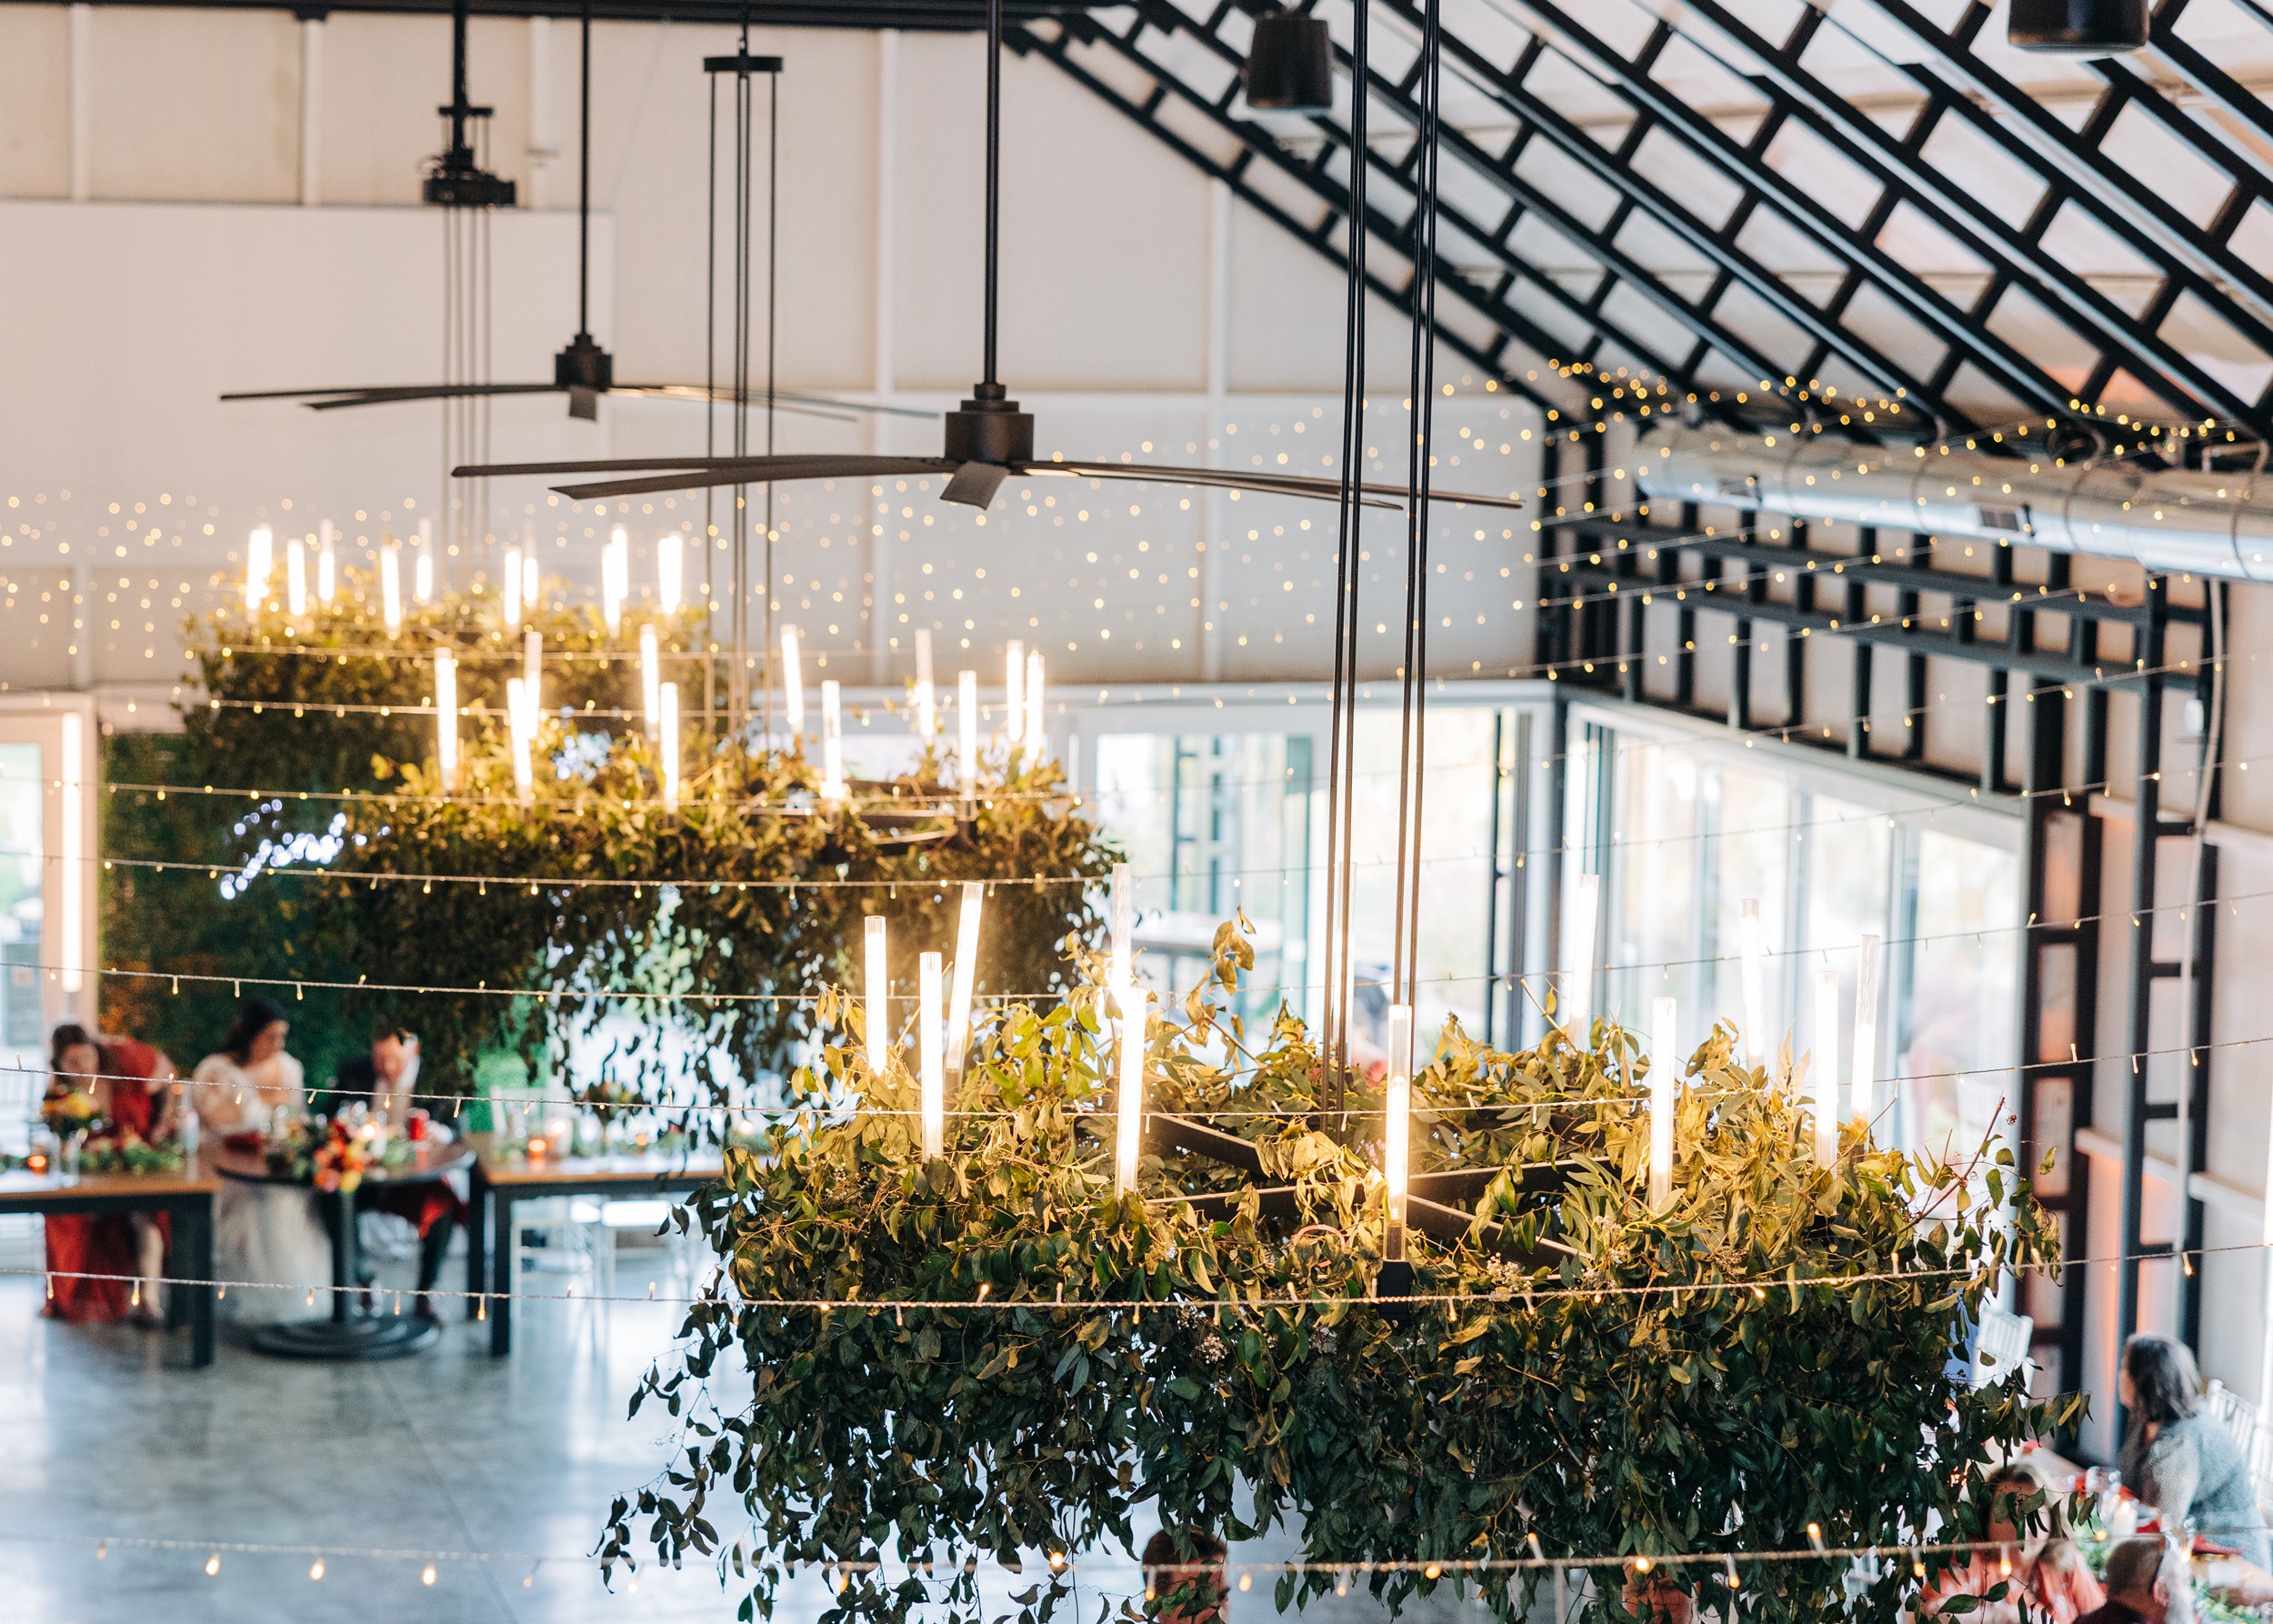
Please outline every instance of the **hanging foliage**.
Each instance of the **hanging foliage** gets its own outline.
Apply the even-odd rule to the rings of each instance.
[[[960,881],[989,882],[977,985],[985,995],[1055,996],[1069,971],[1066,943],[1095,927],[1087,891],[1112,859],[1050,763],[989,754],[990,794],[968,809],[941,798],[932,756],[897,781],[856,785],[848,807],[819,802],[816,773],[798,752],[752,753],[716,741],[699,697],[690,708],[681,806],[663,806],[656,753],[640,727],[639,616],[610,636],[594,610],[555,607],[537,623],[546,651],[536,790],[526,806],[516,792],[503,684],[521,671],[520,633],[474,597],[409,608],[398,640],[356,606],[250,630],[234,615],[203,627],[205,693],[185,705],[181,739],[115,739],[105,767],[113,781],[179,789],[119,789],[109,797],[105,851],[121,857],[187,854],[212,866],[175,872],[118,867],[106,874],[105,941],[114,964],[350,986],[337,997],[270,987],[299,1024],[315,1002],[347,1053],[380,1021],[411,1026],[425,1045],[422,1088],[467,1089],[479,1057],[510,1048],[538,1067],[576,1051],[599,1058],[578,1088],[722,1102],[735,1083],[781,1069],[813,1030],[808,989],[851,973],[846,952],[867,912],[889,917],[894,977],[912,988],[918,951],[952,951]],[[130,1028],[194,1056],[222,1028],[234,986],[207,986],[195,1012],[161,979],[105,988]],[[459,659],[461,766],[448,794],[437,773],[432,661],[405,655],[448,649]],[[724,679],[694,653],[699,621],[656,617],[669,677],[697,696]],[[281,792],[228,802],[201,792],[209,784]]]
[[[1452,1025],[1413,1088],[1413,1172],[1497,1168],[1465,1238],[1407,1240],[1421,1302],[1402,1318],[1365,1299],[1382,1255],[1379,1092],[1322,1098],[1318,1052],[1291,1016],[1256,1036],[1218,1022],[1211,998],[1233,991],[1247,944],[1226,928],[1213,980],[1147,1033],[1147,1109],[1208,1120],[1254,1148],[1258,1177],[1153,1138],[1134,1194],[1112,1192],[1113,1078],[1094,984],[1047,1010],[1010,1007],[982,1022],[939,1161],[919,1158],[914,1086],[901,1062],[867,1071],[859,1005],[834,1000],[822,1012],[840,1038],[797,1084],[812,1115],[777,1128],[694,1205],[733,1288],[690,1309],[675,1358],[653,1369],[631,1406],[660,1400],[682,1429],[666,1477],[615,1505],[603,1562],[709,1556],[750,1590],[741,1615],[770,1614],[787,1567],[845,1563],[833,1619],[983,1617],[973,1557],[1002,1563],[1131,1541],[1140,1506],[1167,1527],[1244,1539],[1277,1523],[1298,1529],[1309,1571],[1277,1580],[1279,1607],[1334,1588],[1333,1564],[1528,1557],[1533,1534],[1549,1556],[1806,1548],[1811,1522],[1831,1546],[1916,1539],[1993,1456],[2052,1423],[2014,1379],[1975,1392],[1943,1373],[2008,1270],[2056,1258],[2057,1238],[1999,1148],[1968,1170],[1927,1164],[1845,1129],[1836,1167],[1819,1170],[1802,1104],[1743,1068],[1723,1028],[1687,1060],[1671,1203],[1647,1207],[1644,1062],[1629,1035],[1606,1023],[1582,1048],[1558,1031],[1520,1054],[1474,1044]],[[1811,1621],[1846,1596],[1847,1562],[1737,1564],[1743,1617]],[[1518,1619],[1540,1574],[1360,1572],[1391,1603],[1450,1584]],[[1908,1566],[1889,1564],[1855,1604],[1857,1616],[1894,1619]],[[1013,1600],[1044,1619],[1070,1597],[1076,1575],[1049,1568]],[[1672,1567],[1659,1575],[1717,1601],[1721,1569]],[[1594,1618],[1627,1617],[1614,1582],[1589,1602]],[[748,1535],[726,1535],[717,1501],[740,1500]],[[730,1360],[753,1384],[739,1399],[720,1390]]]

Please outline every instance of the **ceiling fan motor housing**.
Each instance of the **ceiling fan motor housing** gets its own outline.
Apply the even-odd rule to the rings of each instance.
[[[1257,109],[1308,112],[1330,112],[1334,100],[1333,59],[1329,27],[1322,17],[1282,10],[1256,18],[1244,78],[1247,103]]]
[[[946,414],[945,456],[953,461],[1008,465],[1032,460],[1034,454],[1034,416],[1018,409],[1017,403],[1006,398],[1006,389],[1002,384],[976,384],[973,396],[963,401],[960,410]]]
[[[2147,0],[2012,0],[2008,22],[2008,43],[2017,48],[2104,56],[2141,49],[2148,44],[2149,32]]]
[[[555,383],[556,386],[606,391],[613,388],[613,356],[587,334],[579,332],[568,346],[556,354],[555,365]]]

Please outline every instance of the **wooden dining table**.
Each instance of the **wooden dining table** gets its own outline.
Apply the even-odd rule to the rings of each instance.
[[[55,1170],[38,1174],[25,1170],[0,1172],[0,1212],[54,1216],[165,1212],[171,1218],[171,1245],[166,1274],[177,1281],[166,1293],[167,1328],[190,1330],[192,1368],[209,1368],[215,1358],[213,1219],[215,1199],[221,1187],[212,1151],[205,1151],[185,1169],[170,1172],[82,1174],[69,1177]]]

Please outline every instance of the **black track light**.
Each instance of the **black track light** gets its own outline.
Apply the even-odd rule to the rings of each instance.
[[[2104,56],[2137,50],[2148,45],[2149,27],[2146,0],[2011,0],[2008,42],[2015,47],[2035,51]]]
[[[1278,11],[1256,18],[1245,79],[1246,97],[1250,107],[1277,111],[1329,112],[1333,104],[1333,61],[1328,26],[1321,17],[1291,11]]]

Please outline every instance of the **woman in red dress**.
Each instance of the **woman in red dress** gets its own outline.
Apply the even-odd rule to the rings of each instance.
[[[112,1322],[128,1316],[130,1304],[140,1298],[131,1316],[138,1326],[163,1327],[158,1284],[171,1232],[166,1214],[49,1215],[45,1223],[46,1259],[53,1292],[45,1311],[51,1317],[72,1322]],[[161,1052],[133,1039],[92,1034],[75,1023],[57,1027],[51,1040],[51,1064],[57,1082],[93,1094],[102,1117],[115,1127],[154,1142],[174,1132],[174,1068]],[[138,1293],[129,1285],[128,1275],[140,1283]]]

